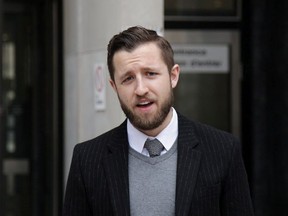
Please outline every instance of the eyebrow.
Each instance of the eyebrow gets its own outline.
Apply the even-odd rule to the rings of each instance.
[[[147,71],[154,72],[158,71],[158,67],[156,65],[155,67],[153,66],[151,67],[145,67],[141,68],[141,71]],[[131,75],[133,72],[133,70],[129,70],[125,72],[121,75],[119,77],[120,80],[124,79],[125,77]]]
[[[156,70],[156,67],[146,67],[142,69],[145,71],[151,71],[152,69],[152,71]]]

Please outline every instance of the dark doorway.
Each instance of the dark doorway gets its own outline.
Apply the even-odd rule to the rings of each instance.
[[[0,216],[26,216],[59,215],[62,201],[62,101],[62,65],[61,16],[62,10],[60,1],[52,0],[25,1],[21,0],[0,0],[1,10],[0,15],[1,50],[0,107],[0,128],[1,194]]]

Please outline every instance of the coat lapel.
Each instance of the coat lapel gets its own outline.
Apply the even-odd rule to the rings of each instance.
[[[109,189],[114,215],[130,215],[129,194],[128,171],[128,142],[126,126],[126,120],[115,132],[111,137],[111,141],[108,147],[109,154],[104,160],[104,167]]]
[[[183,216],[188,215],[192,200],[192,197],[197,179],[201,156],[201,152],[198,151],[194,148],[198,145],[198,141],[193,130],[194,128],[191,122],[186,120],[185,118],[178,114],[179,125],[178,144],[178,155],[177,170],[176,193],[176,215],[180,215]]]

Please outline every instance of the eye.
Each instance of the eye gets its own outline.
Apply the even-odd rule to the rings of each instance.
[[[125,77],[121,83],[122,84],[124,84],[128,83],[134,79],[134,77],[132,76],[128,76],[126,77]]]
[[[157,75],[157,73],[155,72],[147,72],[147,76],[152,77]]]

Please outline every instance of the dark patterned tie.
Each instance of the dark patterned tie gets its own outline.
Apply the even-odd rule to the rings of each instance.
[[[150,157],[152,157],[159,156],[164,147],[161,142],[157,139],[147,139],[144,145],[144,147],[148,150]]]

